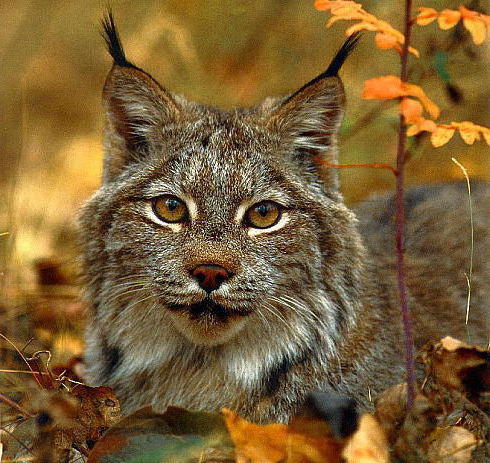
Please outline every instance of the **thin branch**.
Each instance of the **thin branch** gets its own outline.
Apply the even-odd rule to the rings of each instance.
[[[336,168],[340,169],[345,168],[376,168],[388,170],[392,172],[396,177],[397,173],[395,168],[387,164],[381,163],[377,163],[355,164],[339,164],[331,163],[319,157],[315,159],[322,164],[332,168]]]
[[[395,200],[396,208],[396,215],[395,219],[396,233],[395,237],[396,245],[396,261],[399,303],[401,308],[405,341],[407,388],[407,405],[410,409],[413,405],[415,393],[414,362],[414,341],[412,323],[410,311],[408,304],[408,295],[406,281],[406,272],[404,258],[405,219],[404,200],[404,169],[406,161],[406,132],[407,128],[403,114],[400,114],[398,137],[396,171],[396,196]],[[408,50],[410,42],[412,24],[411,20],[412,0],[405,0],[405,17],[404,42],[401,57],[401,70],[400,77],[402,82],[407,82],[408,78]]]
[[[20,412],[23,416],[28,417],[32,417],[35,416],[31,414],[25,410],[18,404],[4,395],[0,393],[0,401],[1,401]]]

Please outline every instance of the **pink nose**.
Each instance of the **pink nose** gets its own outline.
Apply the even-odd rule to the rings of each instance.
[[[222,283],[227,280],[232,276],[230,272],[222,266],[211,264],[204,264],[196,267],[190,271],[191,275],[197,280],[200,286],[204,290],[209,293],[219,288]]]

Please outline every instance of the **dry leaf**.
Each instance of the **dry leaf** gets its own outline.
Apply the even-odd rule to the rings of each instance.
[[[317,10],[327,10],[333,15],[327,23],[327,27],[329,27],[339,20],[351,20],[359,22],[350,27],[346,31],[346,35],[351,35],[356,32],[363,30],[377,32],[375,39],[376,45],[381,49],[395,49],[398,53],[402,53],[402,46],[405,40],[404,35],[399,31],[394,28],[387,22],[379,19],[375,16],[365,11],[361,4],[351,1],[339,0],[335,1],[321,0],[316,0],[314,5]],[[408,51],[418,57],[419,53],[415,48],[409,47]]]
[[[358,429],[347,443],[343,450],[342,455],[347,463],[384,463],[389,461],[388,444],[383,430],[380,425],[372,415],[365,414],[361,417]]]
[[[484,42],[487,33],[487,29],[490,25],[490,16],[471,10],[461,5],[458,10],[445,9],[438,13],[434,8],[419,7],[419,13],[415,20],[418,25],[423,26],[430,24],[437,18],[438,26],[444,30],[452,29],[462,18],[464,27],[470,32],[473,41],[476,45],[480,45]]]
[[[235,445],[235,452],[239,463],[274,463],[278,462],[297,463],[340,463],[341,444],[330,435],[323,432],[318,434],[318,429],[325,429],[325,422],[303,418],[296,419],[294,427],[281,424],[258,425],[247,421],[241,418],[231,410],[223,409],[222,411],[227,429]],[[312,435],[308,434],[308,429],[313,431]]]
[[[411,124],[415,124],[421,119],[423,111],[422,105],[417,101],[410,98],[403,98],[400,103],[399,109],[400,113],[404,115],[406,123]]]
[[[427,454],[429,463],[470,463],[472,453],[478,444],[478,441],[472,433],[464,428],[459,426],[452,426],[441,430],[437,434],[437,438],[430,444]]]
[[[364,85],[364,89],[362,94],[362,98],[367,99],[393,99],[408,96],[412,96],[418,98],[432,118],[436,119],[439,115],[440,110],[425,94],[422,88],[413,84],[402,82],[398,76],[390,75],[365,80]]]
[[[489,22],[490,16],[484,15],[475,11],[470,10],[464,7],[465,6],[460,6],[459,11],[463,20],[463,24],[465,28],[469,31],[472,37],[473,41],[477,45],[481,45],[484,41],[486,37],[487,27],[489,26]]]
[[[436,130],[432,133],[431,138],[431,142],[434,147],[439,147],[444,145],[449,142],[449,140],[454,136],[455,129],[438,126]]]
[[[438,18],[438,13],[435,9],[431,8],[423,7],[419,7],[418,9],[419,13],[415,19],[417,24],[421,26],[423,26],[427,25],[431,23],[436,19]]]
[[[390,388],[382,392],[377,398],[375,404],[375,416],[386,434],[388,441],[392,444],[395,442],[398,436],[399,430],[405,418],[407,411],[407,387],[406,383],[401,383]]]
[[[438,383],[447,388],[464,392],[475,393],[490,390],[490,355],[487,350],[469,345],[450,337],[445,337],[441,341],[426,347],[422,355],[422,358],[426,366],[427,374],[434,378]]]
[[[232,411],[224,408],[222,411],[226,426],[233,441],[236,449],[237,461],[250,461],[250,463],[278,463],[286,458],[286,448],[287,426],[282,424],[273,424],[262,426],[251,423],[243,419]]]
[[[459,22],[461,15],[460,11],[445,9],[439,14],[438,20],[438,24],[441,29],[446,30],[451,28],[455,26]]]

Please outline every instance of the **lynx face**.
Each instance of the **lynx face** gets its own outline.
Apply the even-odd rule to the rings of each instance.
[[[192,103],[163,89],[150,75],[126,61],[112,22],[106,24],[109,47],[115,62],[103,89],[106,112],[104,184],[83,209],[80,219],[88,295],[94,310],[92,323],[87,333],[87,358],[93,377],[102,380],[145,367],[182,364],[181,372],[196,362],[214,356],[223,364],[222,375],[232,374],[244,387],[260,380],[260,375],[276,363],[304,357],[314,348],[328,356],[336,356],[336,341],[344,328],[352,324],[357,300],[358,261],[364,252],[356,231],[354,215],[342,204],[334,171],[322,166],[322,160],[336,161],[336,133],[343,113],[344,92],[336,72],[356,41],[347,42],[328,70],[287,98],[268,99],[256,107],[227,112]]]

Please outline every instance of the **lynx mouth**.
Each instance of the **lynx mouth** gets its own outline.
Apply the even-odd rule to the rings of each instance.
[[[169,308],[174,311],[185,311],[188,313],[191,320],[196,320],[208,317],[212,317],[218,321],[226,321],[230,318],[235,317],[244,317],[248,315],[252,312],[250,309],[230,307],[226,307],[208,298],[206,298],[198,303],[189,305],[173,305]]]

